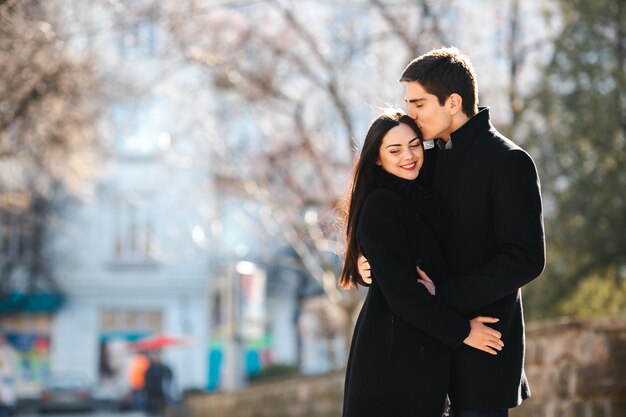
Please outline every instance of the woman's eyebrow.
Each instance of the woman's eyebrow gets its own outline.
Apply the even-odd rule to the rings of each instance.
[[[401,144],[391,144],[389,145],[388,145],[384,148],[386,149],[390,147],[397,146],[401,146]]]
[[[390,147],[399,146],[403,146],[400,144],[390,144],[385,147],[385,149],[386,149]],[[415,141],[418,140],[419,142],[419,137],[416,136],[408,142],[410,144]]]

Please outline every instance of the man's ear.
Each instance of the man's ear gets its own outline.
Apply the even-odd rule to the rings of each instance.
[[[448,109],[451,116],[459,112],[462,112],[462,98],[459,94],[455,93],[453,93],[448,97],[447,101]]]

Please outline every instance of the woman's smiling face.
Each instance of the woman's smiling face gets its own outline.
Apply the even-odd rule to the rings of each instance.
[[[379,163],[386,172],[401,178],[408,180],[414,180],[418,175],[423,163],[424,155],[422,144],[416,133],[407,124],[402,123],[390,129],[384,137],[379,152]]]

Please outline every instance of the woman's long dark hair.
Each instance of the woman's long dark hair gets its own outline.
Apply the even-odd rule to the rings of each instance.
[[[361,153],[354,167],[349,196],[345,203],[342,219],[346,229],[346,249],[343,267],[339,282],[343,288],[357,287],[359,285],[365,286],[369,285],[360,275],[358,269],[358,259],[361,253],[357,243],[356,232],[359,215],[366,197],[373,187],[376,170],[382,169],[376,164],[379,159],[380,149],[384,136],[393,128],[403,122],[416,132],[421,144],[422,134],[414,120],[401,111],[391,110],[383,113],[373,121],[366,135]]]

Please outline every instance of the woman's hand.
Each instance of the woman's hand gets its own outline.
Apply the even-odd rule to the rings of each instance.
[[[501,339],[501,333],[496,330],[491,328],[482,323],[495,323],[499,321],[499,318],[485,317],[478,316],[470,321],[471,330],[469,336],[464,340],[464,344],[493,355],[497,355],[497,351],[501,351],[504,345]]]
[[[372,280],[371,279],[371,269],[368,260],[362,255],[360,255],[357,262],[358,266],[359,273],[365,282],[367,284],[371,284]]]
[[[493,355],[497,355],[497,351],[501,351],[504,345],[501,339],[501,333],[487,326],[482,323],[496,323],[500,319],[489,317],[482,317],[478,316],[470,321],[471,330],[469,335],[464,341],[464,343],[476,349],[484,351]],[[433,282],[426,273],[416,266],[416,269],[419,276],[418,282],[425,286],[431,295],[435,295],[435,286]]]
[[[416,266],[416,269],[419,276],[418,281],[420,283],[426,287],[430,294],[434,296],[436,293],[436,287],[434,283],[428,276],[425,272],[421,270],[419,266]]]

